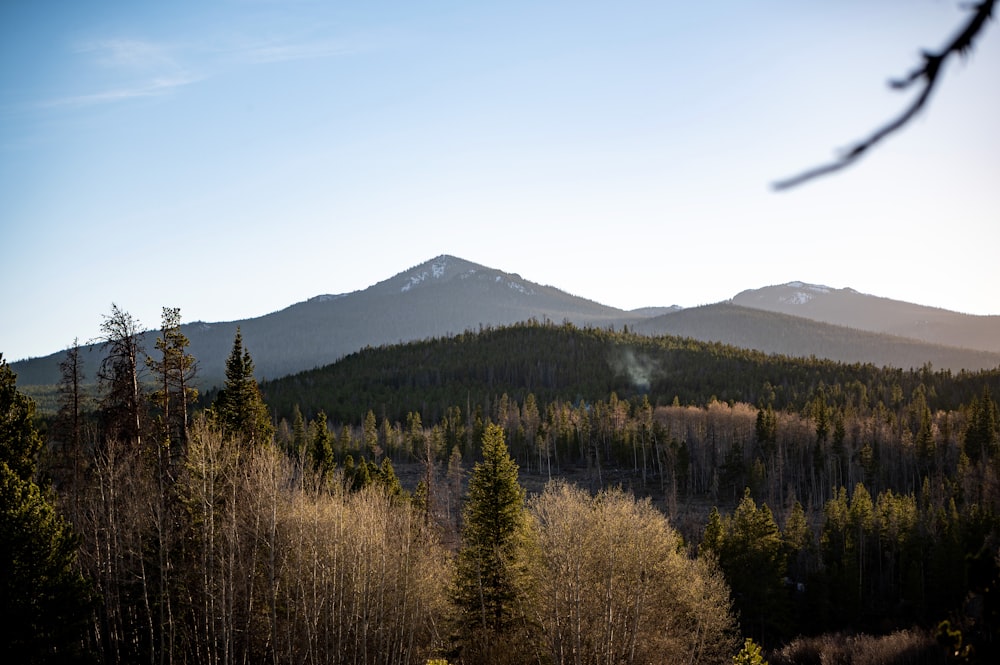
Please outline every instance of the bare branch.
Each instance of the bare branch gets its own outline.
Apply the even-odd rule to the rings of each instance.
[[[918,81],[923,81],[923,88],[914,100],[900,115],[877,130],[870,136],[847,150],[840,158],[773,184],[774,190],[784,190],[794,187],[814,178],[838,171],[854,163],[872,147],[907,124],[924,106],[938,82],[944,62],[955,53],[963,57],[971,50],[974,41],[992,15],[995,0],[984,0],[970,7],[974,12],[965,26],[939,53],[923,52],[923,64],[904,78],[890,81],[891,89],[901,90]]]

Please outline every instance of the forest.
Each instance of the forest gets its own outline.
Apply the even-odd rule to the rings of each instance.
[[[175,308],[166,308],[154,349],[142,349],[138,322],[115,306],[104,322],[104,354],[96,390],[85,384],[77,346],[67,350],[53,413],[39,414],[5,362],[0,362],[0,468],[2,472],[3,644],[19,662],[282,663],[909,663],[996,662],[1000,653],[1000,460],[1000,370],[964,372],[891,368],[771,355],[689,339],[533,322],[357,352],[328,367],[258,384],[252,357],[237,330],[221,388],[198,393],[197,370]]]

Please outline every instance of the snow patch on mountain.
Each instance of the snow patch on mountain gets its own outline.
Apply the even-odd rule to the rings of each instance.
[[[315,296],[309,299],[309,302],[319,302],[321,303],[334,301],[346,297],[347,294],[320,294],[322,295]]]
[[[404,277],[404,281],[400,287],[400,292],[405,293],[422,284],[434,280],[438,280],[448,277],[462,279],[475,278],[487,280],[491,279],[498,284],[505,284],[510,288],[526,295],[534,295],[535,291],[520,281],[518,275],[508,275],[504,273],[490,270],[482,273],[475,267],[471,267],[461,270],[462,261],[457,261],[458,265],[449,261],[449,256],[443,255],[418,268],[415,272]]]
[[[447,258],[442,256],[431,261],[429,265],[429,269],[425,269],[413,275],[410,275],[408,281],[404,283],[400,290],[405,292],[429,279],[439,279],[445,276],[448,265]]]
[[[802,305],[809,302],[818,294],[827,294],[831,292],[831,288],[821,285],[808,284],[798,281],[786,283],[784,286],[793,290],[792,292],[778,297],[779,302],[792,305]]]

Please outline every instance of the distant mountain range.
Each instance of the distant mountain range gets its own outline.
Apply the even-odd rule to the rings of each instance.
[[[851,288],[834,289],[823,286],[792,282],[785,284],[744,291],[732,298],[734,304],[807,318],[816,321],[919,340],[934,344],[1000,353],[1000,316],[976,316],[859,293]]]
[[[255,362],[257,378],[275,378],[324,365],[362,348],[442,336],[534,319],[586,326],[628,328],[646,334],[671,334],[794,356],[813,356],[848,362],[866,362],[910,368],[930,363],[936,368],[973,370],[1000,367],[1000,316],[978,317],[865,295],[849,289],[835,289],[796,282],[739,293],[732,301],[697,308],[651,307],[630,311],[614,308],[492,268],[444,255],[409,269],[361,291],[335,295],[321,295],[261,317],[228,322],[184,324],[183,330],[191,342],[189,350],[198,360],[200,381],[204,387],[220,385],[237,326]],[[58,365],[64,350],[46,356],[11,363],[21,385],[51,385],[59,380]],[[100,348],[92,346],[84,348],[85,371],[91,379],[100,363]],[[157,331],[148,332],[145,347],[151,352]]]

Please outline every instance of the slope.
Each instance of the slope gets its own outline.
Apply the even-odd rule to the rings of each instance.
[[[755,349],[767,353],[803,357],[813,356],[848,363],[857,362],[904,368],[918,368],[929,363],[936,369],[967,370],[991,369],[1000,366],[1000,354],[931,344],[917,340],[824,323],[807,318],[725,303],[719,303],[675,312],[633,323],[632,328],[637,332],[653,335],[671,334]]]
[[[797,316],[858,329],[912,338],[936,344],[1000,353],[1000,316],[976,316],[864,294],[849,288],[838,289],[799,282],[789,283],[742,291],[731,300],[734,304]]]

